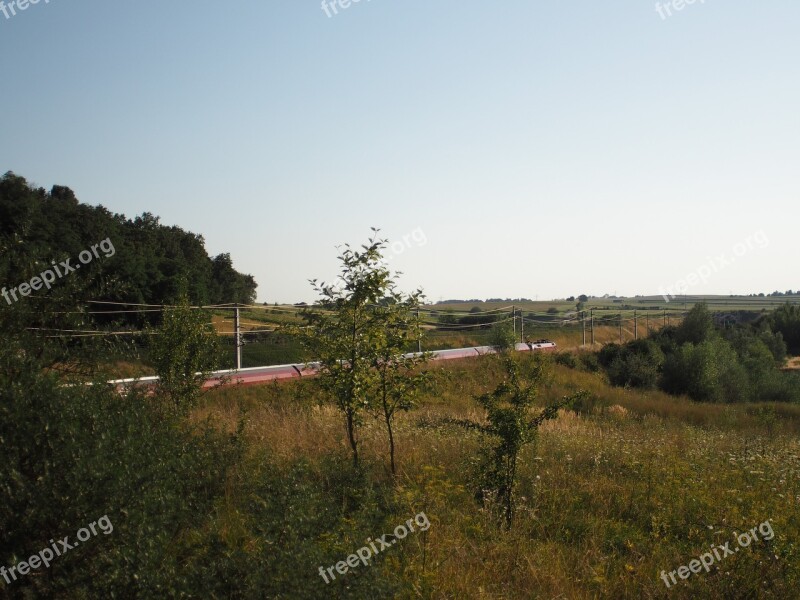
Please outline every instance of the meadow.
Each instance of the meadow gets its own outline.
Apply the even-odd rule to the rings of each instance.
[[[457,425],[459,420],[484,418],[473,397],[488,390],[502,378],[496,360],[489,357],[433,365],[437,383],[414,410],[397,416],[399,475],[394,481],[388,471],[385,433],[380,423],[368,418],[362,427],[364,474],[353,474],[340,415],[323,401],[310,380],[256,387],[229,387],[210,393],[191,418],[244,436],[249,451],[228,483],[218,525],[225,543],[258,560],[270,579],[268,597],[335,598],[393,597],[398,598],[800,598],[800,406],[783,404],[701,404],[663,394],[609,387],[602,375],[550,364],[551,375],[539,399],[541,405],[581,388],[591,392],[591,399],[542,425],[537,444],[527,449],[520,470],[520,507],[515,528],[506,532],[475,498],[475,470],[481,435]],[[410,535],[375,559],[326,585],[317,568],[333,565],[373,539],[423,510],[432,524],[427,531]],[[661,577],[707,552],[712,545],[735,544],[736,536],[770,519],[775,538],[754,543],[668,588]]]

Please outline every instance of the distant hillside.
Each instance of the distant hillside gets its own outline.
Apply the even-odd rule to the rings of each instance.
[[[181,292],[186,292],[193,304],[251,303],[255,300],[257,284],[252,276],[239,273],[234,269],[229,253],[211,258],[206,251],[203,237],[180,228],[161,225],[158,217],[146,212],[132,220],[103,208],[81,204],[69,188],[55,185],[49,193],[42,188],[34,188],[24,178],[8,172],[0,180],[0,284],[10,288],[26,281],[50,267],[53,262],[71,258],[76,265],[80,253],[105,240],[114,247],[113,257],[99,254],[80,271],[69,276],[83,279],[82,289],[93,292],[89,299],[151,304],[170,303]]]

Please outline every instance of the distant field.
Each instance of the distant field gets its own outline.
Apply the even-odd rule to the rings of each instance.
[[[628,298],[590,298],[585,304],[585,310],[598,309],[611,311],[628,310],[662,310],[681,311],[691,309],[693,305],[699,302],[707,302],[712,311],[729,311],[742,310],[759,312],[773,309],[787,302],[800,305],[800,295],[761,298],[755,297],[727,296],[697,296],[689,295],[673,298],[667,303],[662,296],[647,296]],[[428,307],[437,310],[450,310],[467,313],[472,307],[477,307],[482,311],[495,310],[513,305],[519,310],[543,313],[554,307],[561,312],[574,311],[576,303],[563,300],[543,301],[517,302],[512,301],[465,303],[460,302],[437,304]]]

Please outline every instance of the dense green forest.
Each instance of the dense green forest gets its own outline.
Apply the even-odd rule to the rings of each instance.
[[[800,377],[795,373],[781,371],[788,353],[795,355],[800,351],[800,306],[787,304],[752,323],[716,327],[706,304],[700,303],[694,307],[679,326],[665,327],[648,337],[622,345],[608,344],[598,354],[598,359],[613,385],[649,389],[657,388],[674,395],[684,394],[697,401],[726,402],[800,401]]]
[[[235,271],[229,253],[210,257],[205,248],[203,236],[172,226],[161,225],[157,217],[149,213],[130,219],[99,206],[95,207],[80,203],[68,187],[54,186],[50,192],[30,185],[25,178],[8,172],[0,180],[0,281],[10,289],[29,280],[60,261],[71,258],[73,266],[77,263],[79,254],[106,239],[114,250],[100,255],[67,278],[58,281],[52,288],[74,285],[67,281],[75,277],[82,279],[81,288],[91,295],[80,299],[152,304],[169,303],[184,292],[192,304],[251,303],[255,300],[257,285],[253,277]],[[36,296],[50,295],[54,291],[43,289]]]

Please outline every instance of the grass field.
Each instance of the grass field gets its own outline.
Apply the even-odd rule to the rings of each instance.
[[[350,499],[335,495],[333,482],[350,468],[342,418],[328,405],[322,404],[309,381],[215,391],[194,414],[195,420],[210,418],[232,432],[245,414],[245,433],[252,446],[250,459],[233,482],[221,514],[229,540],[243,552],[289,553],[298,556],[275,579],[301,578],[304,598],[363,598],[349,587],[365,580],[392,590],[390,597],[503,599],[558,598],[799,598],[800,591],[800,406],[771,404],[733,405],[698,404],[658,392],[639,392],[609,387],[601,376],[553,365],[553,376],[539,400],[545,402],[582,387],[595,397],[576,411],[565,411],[542,428],[537,446],[525,453],[521,473],[519,521],[512,532],[501,531],[474,499],[473,467],[480,443],[478,435],[450,424],[453,419],[482,419],[473,396],[486,391],[501,378],[496,363],[489,357],[434,365],[439,386],[411,413],[400,415],[397,429],[400,476],[394,484],[387,472],[385,434],[379,423],[368,418],[363,429],[363,457],[380,494],[393,497],[384,510],[384,523],[402,523],[409,515],[424,511],[432,524],[424,535],[414,535],[376,560],[373,566],[357,569],[327,586],[316,572],[320,564],[331,565],[364,544],[366,538],[388,530],[365,523]],[[302,550],[290,544],[291,535],[262,539],[248,534],[247,507],[260,500],[251,496],[247,483],[266,462],[287,482],[282,498],[284,532],[303,527],[306,497],[316,492],[336,518],[302,543]],[[714,545],[735,544],[735,535],[770,520],[775,535],[771,541],[758,541],[668,589],[659,574],[686,565]]]
[[[641,296],[629,298],[590,298],[585,304],[584,310],[594,309],[615,312],[627,310],[680,311],[691,309],[693,305],[699,302],[706,302],[712,311],[730,311],[743,310],[757,312],[773,309],[787,302],[800,303],[800,295],[773,297],[727,296],[713,295],[703,296],[692,295],[674,297],[668,302],[661,296]],[[550,308],[555,308],[562,313],[574,310],[576,303],[562,300],[552,301],[530,301],[516,302],[512,301],[465,303],[460,302],[436,304],[428,307],[437,310],[449,310],[465,312],[476,306],[482,310],[495,310],[513,305],[518,309],[528,312],[546,313]]]

